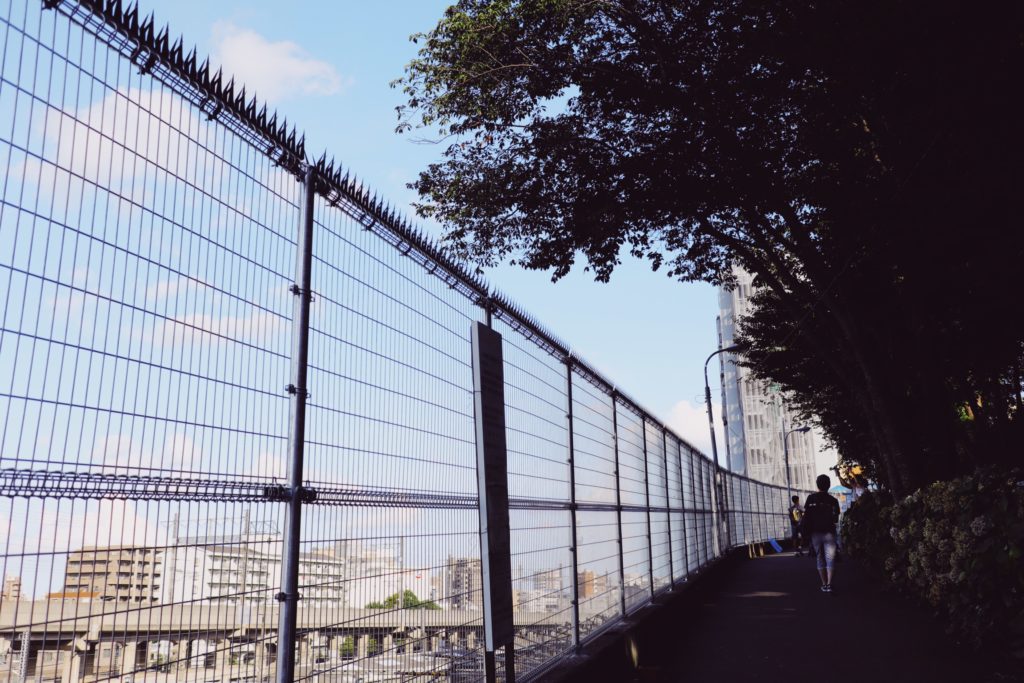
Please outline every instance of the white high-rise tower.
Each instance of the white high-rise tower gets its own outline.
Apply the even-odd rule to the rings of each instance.
[[[734,472],[777,485],[786,485],[785,456],[783,443],[784,433],[800,426],[786,407],[785,398],[776,387],[753,378],[747,370],[736,365],[732,354],[721,354],[722,372],[723,410],[727,420],[726,446],[728,468]],[[719,336],[722,347],[733,345],[738,323],[752,308],[750,301],[753,276],[736,266],[737,286],[731,291],[719,289]],[[793,432],[788,435],[789,460],[791,484],[794,489],[814,490],[814,481],[818,473],[816,469],[817,444],[823,444],[823,438],[814,429],[805,433]]]

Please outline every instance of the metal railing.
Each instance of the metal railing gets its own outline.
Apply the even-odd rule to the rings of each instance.
[[[0,8],[0,163],[7,169],[0,188],[0,570],[5,578],[0,607],[0,680],[18,681],[435,680],[534,678],[602,630],[708,567],[723,548],[787,534],[785,490],[723,472],[717,487],[712,463],[591,368],[537,322],[456,263],[332,162],[308,160],[302,137],[148,19],[112,0],[13,0]],[[500,383],[492,394],[504,414],[499,482],[507,495],[505,540],[482,534],[480,485],[499,481],[478,466],[496,453],[480,444],[486,425],[476,406],[471,329],[486,326],[501,337]],[[481,548],[507,560],[508,579],[484,568]],[[488,641],[503,623],[514,633],[502,643]]]

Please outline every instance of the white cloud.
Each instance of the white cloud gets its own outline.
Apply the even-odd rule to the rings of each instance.
[[[672,408],[668,420],[668,426],[694,446],[710,456],[711,448],[706,409],[703,405],[696,405],[686,400],[678,401]],[[716,438],[719,450],[720,462],[724,464],[724,443],[722,429],[720,423],[720,416],[716,415]]]
[[[21,159],[13,165],[8,177],[25,178],[39,193],[53,193],[56,217],[63,218],[59,207],[66,204],[71,211],[87,198],[86,183],[93,183],[112,190],[132,201],[144,204],[153,201],[152,164],[172,175],[182,174],[187,162],[205,170],[201,177],[194,179],[202,189],[212,193],[220,189],[222,176],[228,171],[227,162],[194,142],[203,128],[212,125],[196,116],[191,104],[166,89],[121,88],[104,92],[100,99],[76,109],[64,111],[48,108],[33,123],[33,135],[38,136],[45,151],[46,164],[33,157]]]
[[[114,433],[98,437],[84,464],[99,466],[104,471],[118,471],[132,473],[150,474],[153,469],[187,472],[193,471],[202,461],[200,450],[191,437],[180,432],[173,432],[168,435],[158,450],[154,452],[142,448],[132,436],[126,434]]]
[[[275,479],[286,479],[287,475],[285,458],[282,455],[264,451],[260,453],[256,460],[255,466],[252,472],[258,476],[269,477]]]
[[[237,84],[244,84],[249,94],[255,92],[262,101],[272,104],[291,97],[305,95],[331,95],[339,92],[352,83],[352,78],[343,78],[331,64],[314,58],[298,45],[289,41],[272,42],[250,29],[242,28],[228,22],[220,22],[214,26],[212,62],[220,64],[227,80],[233,75]]]
[[[87,462],[96,465],[100,465],[104,468],[117,467],[123,468],[130,467],[134,468],[138,467],[142,459],[141,450],[129,435],[119,434],[109,434],[98,437],[91,452],[87,457]]]
[[[162,455],[154,462],[154,466],[190,473],[199,467],[202,461],[199,450],[192,438],[184,434],[175,432],[168,437],[164,444]],[[190,474],[184,476],[195,476]]]

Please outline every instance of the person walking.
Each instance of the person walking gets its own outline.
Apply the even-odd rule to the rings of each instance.
[[[817,477],[816,484],[818,491],[809,495],[804,505],[802,530],[805,538],[809,536],[812,550],[815,556],[817,569],[821,582],[821,592],[832,593],[833,568],[836,552],[836,527],[840,514],[840,506],[838,500],[829,494],[830,478],[824,474]]]
[[[793,495],[791,504],[788,510],[789,518],[791,526],[792,543],[796,551],[796,556],[802,556],[803,542],[801,535],[801,523],[804,512],[803,508],[799,502],[799,496]]]

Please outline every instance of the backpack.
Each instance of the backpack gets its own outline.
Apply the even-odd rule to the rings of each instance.
[[[834,511],[831,497],[825,494],[818,493],[810,495],[805,505],[802,529],[806,533],[826,533],[835,531]]]
[[[791,521],[798,526],[801,522],[803,514],[801,509],[798,505],[794,504],[790,508],[789,512]]]

